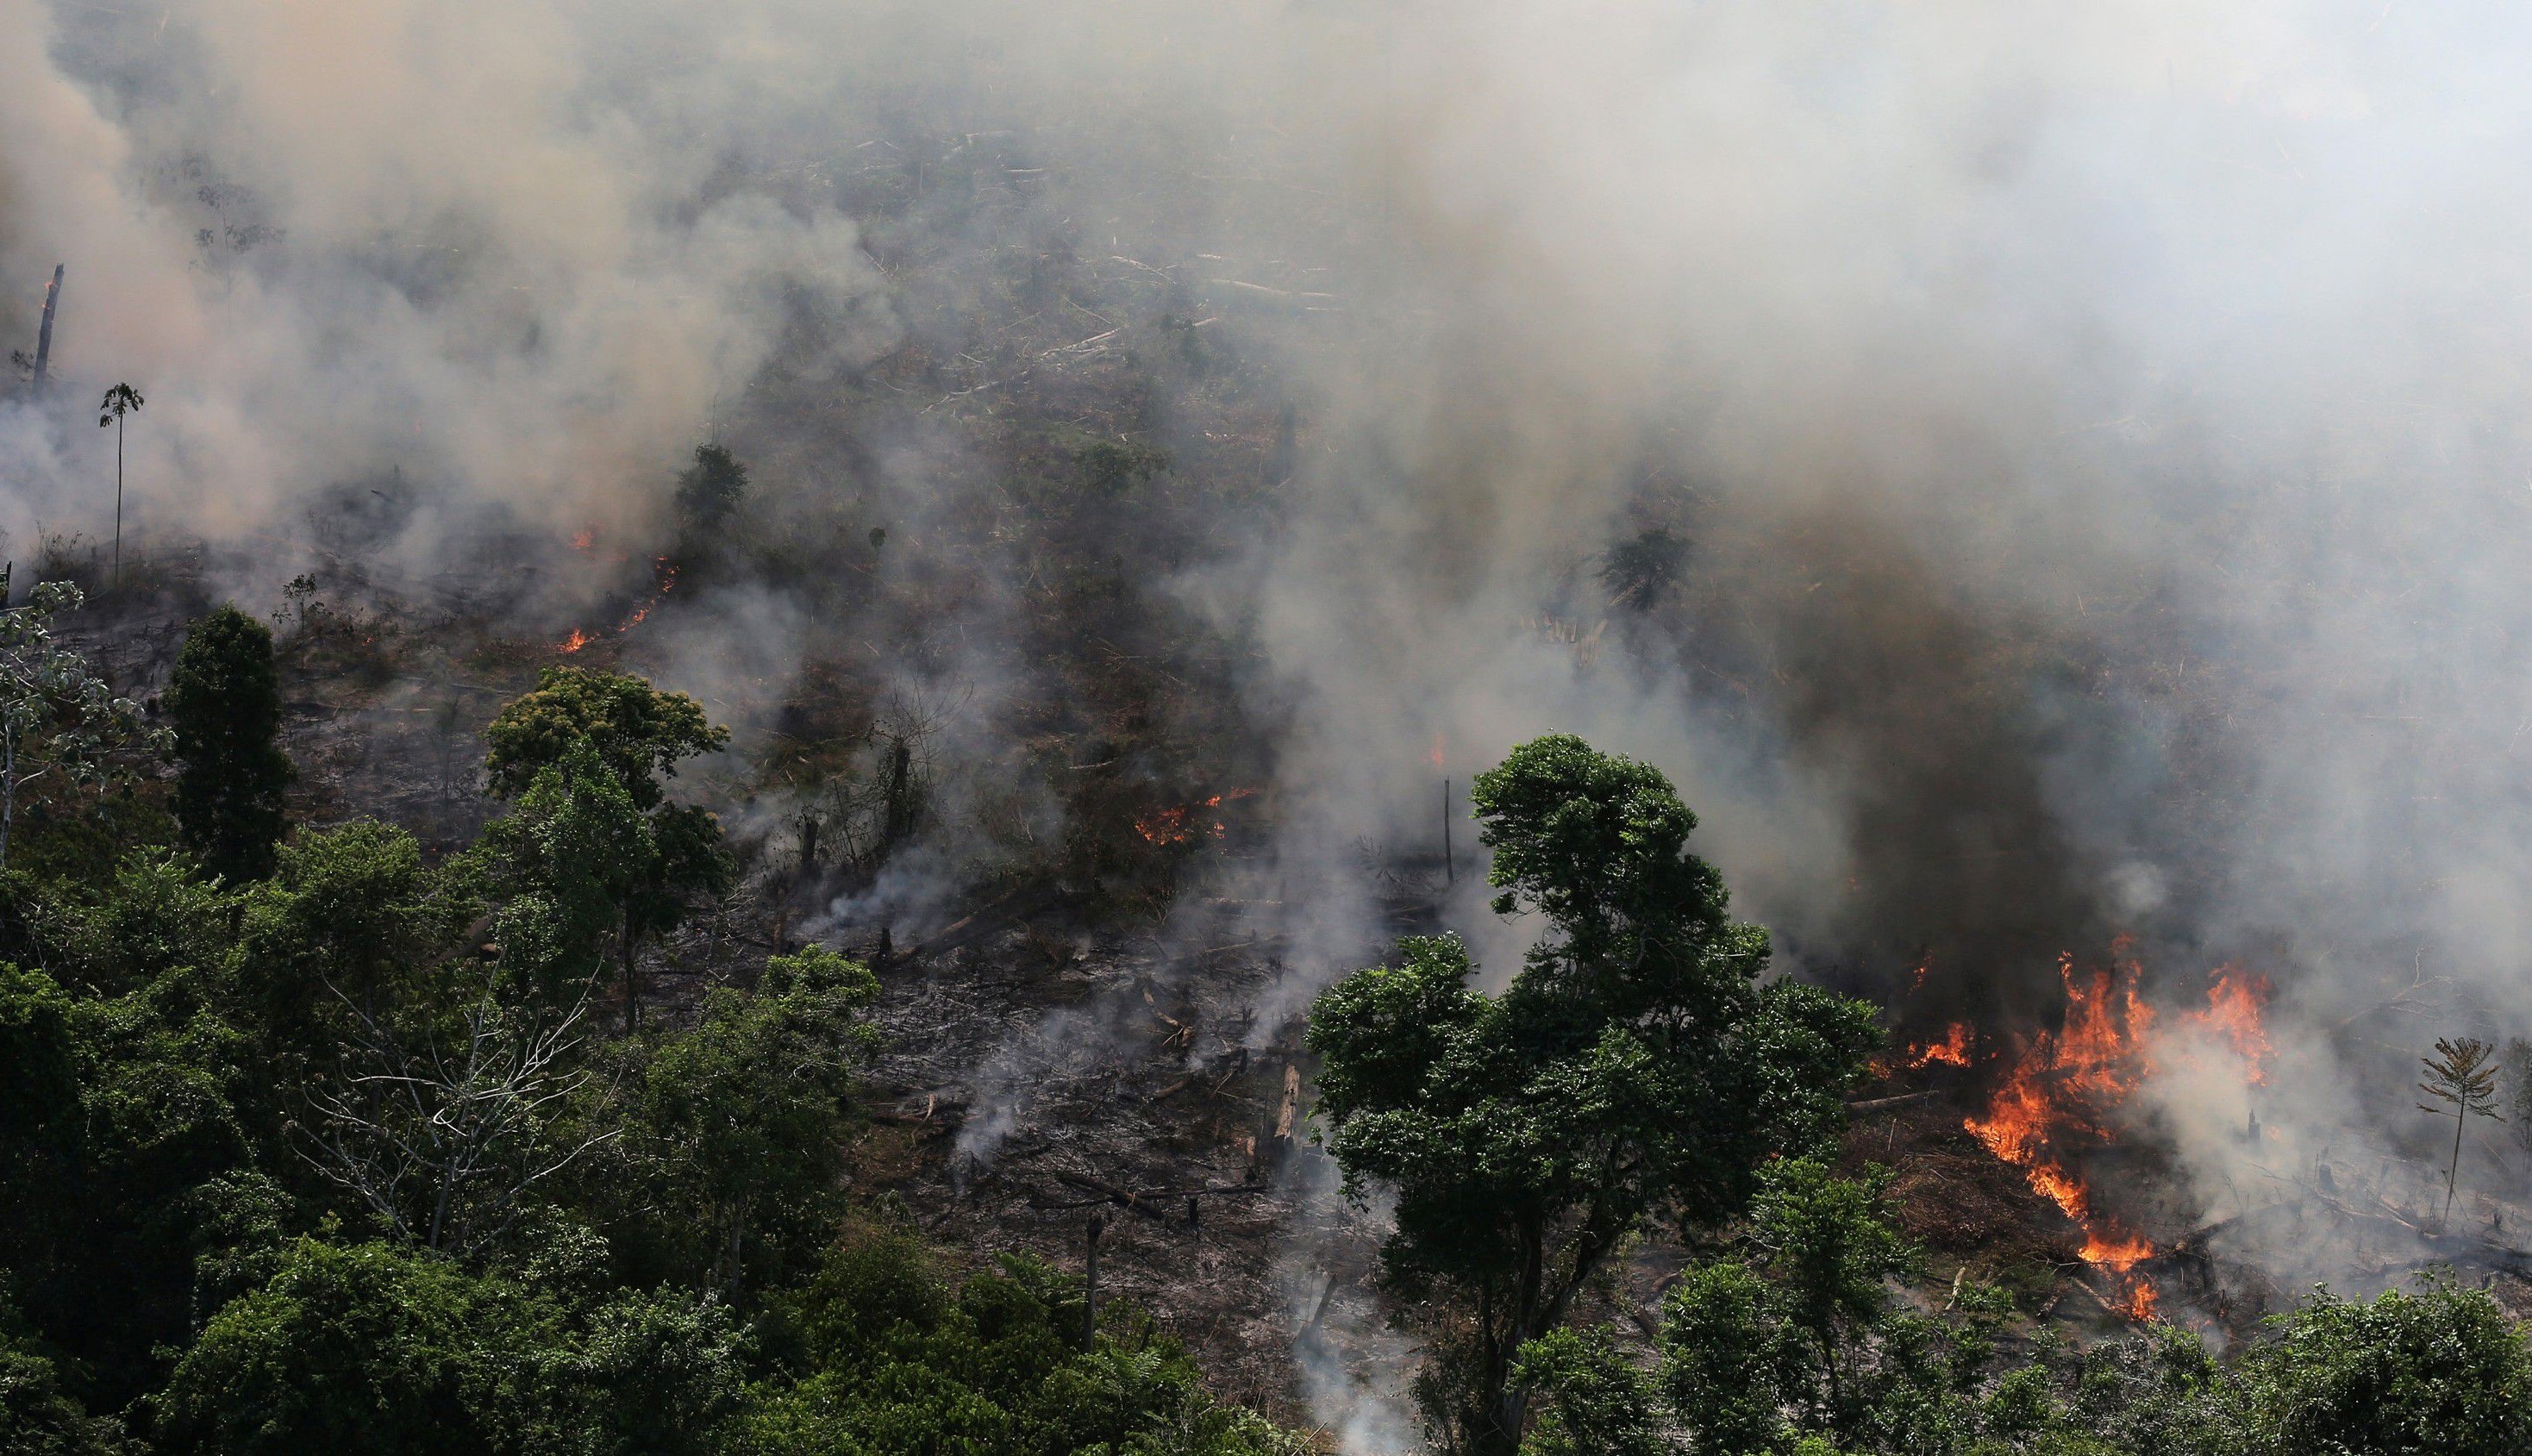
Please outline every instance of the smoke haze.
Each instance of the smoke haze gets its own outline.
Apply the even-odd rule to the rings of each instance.
[[[67,261],[51,400],[0,404],[0,526],[23,556],[41,530],[98,530],[110,447],[81,406],[120,378],[145,387],[130,464],[144,527],[281,544],[230,586],[270,601],[324,492],[417,482],[380,550],[417,573],[460,566],[477,531],[601,532],[636,553],[664,527],[668,483],[697,440],[737,429],[767,490],[806,512],[842,477],[906,540],[974,463],[914,423],[839,444],[832,421],[768,405],[909,347],[950,361],[995,308],[1011,238],[1054,239],[1237,344],[1292,404],[1290,480],[1241,553],[1185,568],[1175,597],[1259,651],[1237,687],[1275,742],[1281,857],[1295,886],[1340,880],[1351,844],[1429,839],[1437,786],[1552,728],[1659,763],[1705,820],[1698,840],[1794,968],[1895,995],[1928,967],[1903,1017],[2035,1018],[2056,1004],[2056,957],[2127,933],[2182,1000],[2222,961],[2255,964],[2278,985],[2277,1146],[2242,1151],[2229,1093],[2163,1097],[2209,1211],[2325,1143],[2409,1138],[2405,1070],[2438,1030],[2521,1031],[2532,938],[2532,437],[2520,424],[2532,339],[2532,94],[2519,84],[2532,19],[2498,4],[2124,4],[2067,13],[1990,3],[945,4],[191,0],[132,9],[0,0],[0,323],[30,348],[44,281]],[[761,592],[685,622],[663,670],[725,699],[784,678],[801,607]],[[1015,631],[1000,582],[902,636],[907,680],[983,679],[975,714],[1002,700],[972,642]],[[884,222],[855,219],[857,181],[918,135],[1004,174],[991,210],[931,202],[923,169],[887,161],[913,201]],[[1372,935],[1360,906],[1334,899],[1306,961],[1333,972]],[[537,600],[559,623],[598,581],[563,569]],[[1508,970],[1519,934],[1494,930],[1487,964]]]

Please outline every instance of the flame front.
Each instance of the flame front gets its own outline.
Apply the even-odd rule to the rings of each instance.
[[[2116,1287],[2110,1305],[2133,1319],[2151,1318],[2158,1297],[2150,1282],[2134,1268],[2155,1253],[2150,1242],[2095,1211],[2086,1183],[2058,1150],[2109,1140],[2105,1112],[2128,1096],[2152,1070],[2149,1048],[2156,1017],[2137,991],[2135,961],[2079,978],[2070,954],[2059,959],[2068,1005],[2061,1028],[2037,1035],[1991,1097],[1986,1116],[1965,1119],[1964,1127],[1995,1156],[2022,1169],[2029,1187],[2057,1205],[2086,1235],[2079,1257],[2112,1275]]]
[[[2106,1114],[2123,1102],[2156,1068],[2157,1016],[2136,989],[2142,968],[2127,954],[2124,937],[2114,952],[2115,968],[2079,977],[2070,955],[2059,958],[2068,1010],[2058,1031],[2037,1035],[1992,1097],[1985,1116],[1967,1119],[1964,1126],[1995,1156],[2020,1168],[2032,1189],[2052,1201],[2085,1232],[2080,1258],[2112,1276],[2111,1308],[2137,1321],[2154,1317],[2159,1298],[2155,1286],[2135,1267],[2156,1253],[2151,1242],[2093,1210],[2088,1187],[2060,1153],[2111,1140]],[[2266,977],[2226,964],[2212,972],[2206,1007],[2179,1016],[2182,1026],[2219,1038],[2240,1058],[2245,1084],[2264,1085],[2273,1049],[2263,1019],[2272,987]],[[1914,1066],[1939,1059],[1948,1042],[1921,1050]],[[2170,1049],[2183,1059],[2199,1055],[2185,1038]]]
[[[655,587],[652,595],[640,605],[614,629],[617,634],[628,633],[645,620],[674,587],[678,568],[665,554],[654,557]],[[555,651],[566,655],[579,652],[597,638],[592,634],[575,627],[564,640],[556,644]],[[575,545],[580,544],[580,538],[575,538]]]

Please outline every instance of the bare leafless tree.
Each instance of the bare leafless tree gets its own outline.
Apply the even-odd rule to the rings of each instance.
[[[559,1113],[596,1076],[576,1063],[589,995],[561,1014],[506,1009],[488,995],[462,1011],[451,1032],[435,1035],[404,1033],[336,992],[357,1026],[338,1071],[310,1093],[312,1120],[300,1129],[300,1153],[323,1176],[354,1194],[403,1240],[464,1256],[495,1244],[518,1218],[533,1189],[616,1134],[611,1129],[571,1139],[558,1136]]]

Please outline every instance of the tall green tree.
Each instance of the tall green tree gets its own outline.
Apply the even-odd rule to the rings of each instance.
[[[488,769],[493,792],[527,801],[542,794],[541,812],[549,825],[590,824],[596,817],[630,821],[599,847],[607,872],[599,879],[612,903],[628,1031],[639,1025],[638,957],[641,944],[682,924],[698,898],[725,893],[736,872],[718,823],[706,810],[666,802],[665,782],[680,761],[724,747],[728,730],[710,723],[701,705],[685,694],[661,691],[640,677],[578,668],[546,669],[537,689],[506,706],[488,728]],[[557,873],[569,869],[560,856],[547,854]],[[608,806],[620,796],[622,811]]]
[[[1696,820],[1659,771],[1558,734],[1523,745],[1473,786],[1498,914],[1537,913],[1548,930],[1500,998],[1470,987],[1471,963],[1456,938],[1408,940],[1398,965],[1357,971],[1316,1003],[1307,1041],[1321,1059],[1319,1115],[1352,1197],[1394,1190],[1397,1229],[1384,1248],[1386,1276],[1413,1307],[1436,1311],[1423,1392],[1429,1420],[1451,1449],[1473,1456],[1509,1456],[1523,1439],[1531,1392],[1514,1369],[1523,1347],[1567,1323],[1577,1295],[1627,1239],[1648,1225],[1708,1227],[1741,1211],[1766,1157],[1813,1148],[1842,1125],[1844,1095],[1877,1037],[1868,1006],[1783,980],[1761,985],[1769,948],[1763,929],[1732,921],[1720,876],[1686,847]]]
[[[284,792],[297,771],[278,745],[282,700],[269,628],[226,603],[194,624],[180,652],[164,702],[176,734],[176,816],[185,839],[210,871],[233,884],[262,880],[273,871],[276,847],[285,830]]]

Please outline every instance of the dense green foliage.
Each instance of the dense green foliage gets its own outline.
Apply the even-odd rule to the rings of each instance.
[[[1500,998],[1468,986],[1472,966],[1456,938],[1406,941],[1399,965],[1363,970],[1324,994],[1313,1011],[1308,1044],[1322,1058],[1320,1115],[1351,1194],[1394,1190],[1397,1227],[1384,1252],[1392,1287],[1444,1312],[1428,1331],[1437,1351],[1422,1388],[1428,1414],[1459,1450],[1508,1453],[1525,1426],[1526,1387],[1513,1368],[1522,1348],[1565,1324],[1577,1297],[1624,1242],[1648,1224],[1705,1227],[1738,1213],[1765,1157],[1812,1148],[1841,1125],[1843,1098],[1875,1035],[1870,1008],[1788,981],[1760,983],[1769,949],[1762,929],[1730,921],[1720,876],[1685,847],[1696,820],[1658,771],[1562,735],[1524,744],[1473,786],[1498,913],[1536,912],[1552,928]]]
[[[543,671],[538,689],[507,706],[487,729],[490,787],[519,801],[517,811],[486,836],[491,871],[512,892],[507,924],[548,987],[582,981],[578,954],[596,944],[586,932],[601,910],[611,917],[628,1031],[639,1022],[638,954],[643,942],[681,925],[697,900],[727,892],[736,871],[716,820],[702,808],[666,802],[664,783],[681,760],[725,746],[727,729],[710,724],[700,705],[686,695],[660,691],[637,676],[561,667]]]
[[[184,838],[210,873],[235,883],[259,880],[269,874],[285,828],[284,791],[295,777],[294,766],[278,746],[282,702],[270,629],[228,604],[196,622],[181,648],[163,703],[175,733],[175,813]]]
[[[1094,1349],[1081,1349],[1083,1304],[1079,1287],[1034,1262],[1014,1257],[952,1288],[903,1236],[882,1234],[841,1242],[788,1307],[800,1360],[818,1372],[759,1407],[736,1449],[767,1455],[805,1452],[849,1456],[927,1451],[970,1451],[1051,1456],[1260,1456],[1297,1450],[1297,1445],[1249,1413],[1215,1403],[1203,1394],[1192,1366],[1131,1310],[1103,1304],[1103,1329]]]
[[[711,989],[688,1028],[604,1038],[589,1024],[596,988],[644,894],[668,895],[679,855],[726,858],[709,817],[668,804],[660,780],[676,760],[721,741],[691,702],[607,673],[556,676],[505,715],[492,765],[514,801],[473,847],[434,866],[403,830],[367,821],[288,838],[251,883],[145,836],[84,872],[0,871],[0,1450],[89,1456],[126,1452],[740,1453],[764,1451],[1261,1453],[1285,1439],[1251,1415],[1210,1401],[1185,1358],[1122,1309],[1085,1348],[1078,1288],[1028,1264],[963,1278],[849,1193],[844,1173],[877,981],[868,969],[821,948],[768,959],[751,982]]]
[[[2319,1293],[2226,1364],[2194,1336],[2165,1326],[2081,1352],[2045,1338],[2019,1364],[2005,1358],[2010,1303],[1999,1291],[1962,1280],[1935,1313],[1908,1309],[1893,1291],[1917,1261],[1881,1207],[1878,1173],[1851,1182],[1807,1159],[1769,1167],[1762,1190],[1724,1252],[1688,1269],[1664,1302],[1659,1336],[1648,1359],[1632,1358],[1601,1331],[1560,1329],[1524,1349],[1519,1369],[1538,1390],[1541,1413],[1522,1450],[1528,1456],[1598,1450],[1645,1456],[2383,1456],[2429,1452],[2483,1456],[2532,1449],[2532,1352],[2488,1297],[2438,1278],[2362,1303]]]

